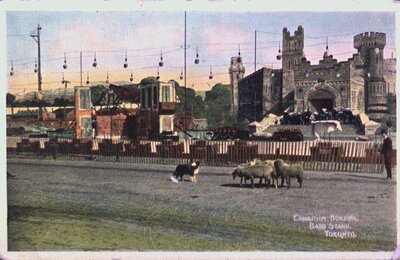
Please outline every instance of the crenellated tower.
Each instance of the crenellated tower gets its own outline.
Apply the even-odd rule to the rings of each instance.
[[[378,32],[366,32],[355,36],[354,37],[354,48],[356,48],[364,66],[365,90],[365,95],[366,105],[365,110],[367,115],[374,121],[380,121],[388,114],[387,103],[387,95],[388,91],[384,77],[384,59],[383,54],[386,43],[386,34]]]
[[[244,77],[245,69],[242,58],[236,57],[232,57],[231,60],[231,64],[229,69],[231,88],[231,111],[232,117],[235,121],[237,120],[238,102],[238,81]]]
[[[282,96],[284,108],[290,105],[287,101],[288,99],[287,97],[289,93],[293,92],[295,87],[294,80],[294,69],[295,65],[300,64],[301,60],[304,56],[304,28],[300,25],[295,32],[293,36],[291,36],[287,28],[283,28],[282,53],[282,66],[283,72],[282,79],[283,83],[282,88]]]

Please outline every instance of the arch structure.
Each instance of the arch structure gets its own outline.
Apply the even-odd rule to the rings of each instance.
[[[329,84],[325,83],[318,83],[313,86],[308,88],[304,94],[304,100],[303,98],[304,106],[304,110],[316,111],[320,112],[321,108],[326,108],[330,110],[338,106],[342,106],[342,97],[340,92],[334,87]]]

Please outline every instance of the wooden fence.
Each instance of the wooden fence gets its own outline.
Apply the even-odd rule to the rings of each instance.
[[[373,142],[339,141],[313,141],[291,142],[249,141],[220,141],[186,140],[173,141],[115,140],[100,139],[88,140],[36,138],[24,139],[17,137],[7,137],[7,151],[10,156],[35,156],[65,159],[75,159],[139,163],[150,163],[173,164],[186,163],[197,160],[201,161],[203,165],[232,166],[257,158],[264,160],[272,160],[280,158],[291,164],[295,163],[303,165],[305,170],[326,171],[381,173],[384,169],[380,152],[381,144]],[[392,164],[396,164],[396,151],[393,151]]]

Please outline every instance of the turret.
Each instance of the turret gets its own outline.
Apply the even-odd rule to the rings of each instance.
[[[383,74],[384,62],[383,54],[386,43],[386,34],[378,32],[366,32],[355,36],[354,37],[354,47],[357,49],[364,66],[365,89],[366,97],[366,108],[367,114],[372,120],[379,121],[387,114],[387,89]]]
[[[296,65],[301,64],[302,58],[304,58],[304,30],[302,26],[298,26],[297,30],[295,31],[293,36],[291,36],[287,28],[283,28],[282,51],[282,65],[283,75],[282,79],[283,83],[282,90],[282,97],[284,100],[286,96],[294,90],[294,69]],[[284,108],[289,106],[292,104],[283,104]]]
[[[245,69],[242,58],[238,59],[240,57],[232,57],[231,60],[231,64],[229,68],[230,79],[231,87],[231,112],[234,119],[235,120],[236,120],[238,107],[238,81],[244,77]]]

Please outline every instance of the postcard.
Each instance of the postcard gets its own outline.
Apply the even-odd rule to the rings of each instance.
[[[337,7],[321,1],[312,6],[286,0],[281,7],[272,1],[260,3],[211,1],[178,3],[174,1],[154,2],[85,1],[81,4],[40,2],[0,3],[3,37],[2,81],[5,90],[2,97],[4,164],[1,182],[2,228],[0,255],[2,259],[276,259],[399,259],[400,253],[396,253],[398,232],[397,225],[397,37],[398,5],[392,1],[378,6],[377,1],[348,1]]]

